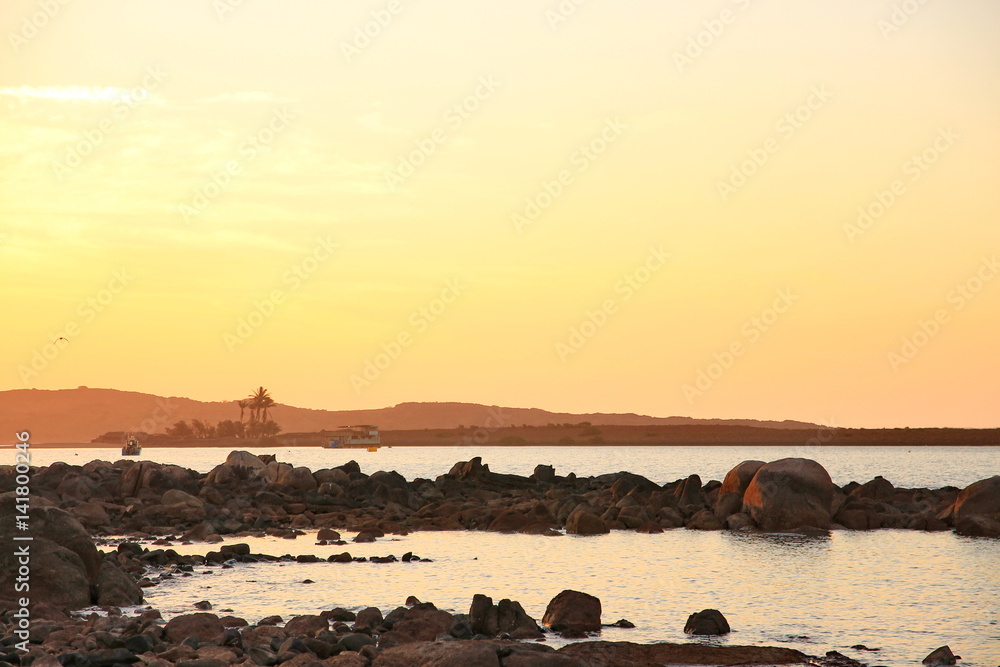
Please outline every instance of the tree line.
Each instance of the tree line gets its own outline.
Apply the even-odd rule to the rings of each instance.
[[[239,421],[231,420],[222,420],[214,425],[198,419],[192,419],[190,424],[184,420],[179,421],[166,429],[167,435],[178,438],[197,439],[205,439],[221,437],[249,438],[258,438],[277,435],[282,429],[270,416],[270,408],[274,406],[275,402],[266,389],[261,386],[246,398],[235,402],[241,411]],[[245,420],[248,414],[250,419]]]

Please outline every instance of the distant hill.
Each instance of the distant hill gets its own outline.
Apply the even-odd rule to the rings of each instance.
[[[214,424],[224,419],[238,420],[240,416],[235,400],[223,402],[205,402],[179,397],[162,397],[144,393],[80,387],[76,389],[52,390],[27,389],[0,391],[0,432],[10,439],[13,433],[27,429],[32,433],[32,443],[72,443],[87,442],[109,431],[141,431],[157,433],[179,420],[199,419]],[[354,424],[374,423],[384,430],[451,429],[461,426],[536,426],[588,422],[594,425],[640,426],[645,425],[704,425],[745,426],[778,429],[816,429],[817,425],[804,422],[706,419],[679,417],[656,417],[627,413],[622,414],[590,413],[586,414],[556,413],[534,408],[513,408],[454,402],[409,403],[379,409],[338,411],[316,410],[278,404],[271,409],[272,418],[287,432],[313,432]]]

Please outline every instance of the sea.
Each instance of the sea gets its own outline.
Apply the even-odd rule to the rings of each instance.
[[[967,667],[1000,666],[1000,540],[904,530],[834,531],[826,537],[676,530],[650,535],[621,531],[594,537],[513,535],[478,532],[417,532],[404,536],[388,535],[371,544],[350,544],[353,533],[343,533],[347,546],[317,545],[314,532],[293,540],[268,537],[227,539],[250,544],[253,553],[326,556],[346,550],[355,556],[417,555],[432,562],[399,563],[240,563],[229,569],[198,567],[192,577],[176,577],[145,590],[147,602],[168,617],[194,611],[194,602],[209,600],[217,613],[238,615],[252,622],[277,613],[285,618],[340,607],[356,609],[374,605],[387,614],[411,595],[454,613],[466,613],[475,593],[519,601],[530,615],[540,620],[549,600],[564,589],[580,590],[599,597],[605,624],[627,618],[634,629],[605,628],[601,639],[640,642],[692,642],[788,646],[816,656],[834,650],[872,665],[916,665],[937,646],[949,645]],[[393,469],[408,478],[436,478],[457,462],[479,456],[495,472],[529,475],[537,464],[553,465],[559,475],[589,476],[625,470],[664,484],[697,473],[704,481],[721,480],[734,465],[749,459],[769,461],[791,456],[813,458],[825,466],[835,483],[865,482],[880,474],[899,488],[963,486],[1000,473],[1000,447],[832,447],[820,446],[635,447],[381,447],[376,452],[314,448],[249,448],[249,452],[275,454],[280,461],[316,470],[356,459],[365,473]],[[142,458],[207,472],[224,460],[230,448],[144,448]],[[705,608],[720,609],[734,630],[722,638],[696,639],[682,633],[687,615]],[[119,460],[119,449],[84,448],[32,449],[32,464],[42,466],[57,460],[79,465],[94,459]],[[179,553],[204,553],[219,546],[174,544]],[[549,636],[547,641],[555,647],[566,641]]]

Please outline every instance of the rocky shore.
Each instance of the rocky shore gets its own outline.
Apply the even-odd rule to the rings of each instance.
[[[232,543],[211,549],[225,535],[292,537],[314,529],[321,544],[343,544],[339,530],[357,531],[356,543],[417,530],[481,530],[549,535],[597,535],[617,529],[652,533],[670,529],[806,532],[892,528],[954,531],[967,536],[1000,537],[1000,475],[977,482],[964,489],[898,489],[882,476],[862,484],[834,485],[821,465],[808,459],[741,462],[720,481],[703,482],[695,475],[663,485],[627,472],[584,478],[557,475],[553,468],[540,464],[530,477],[495,474],[478,458],[458,463],[435,480],[406,480],[395,472],[362,473],[355,462],[314,472],[236,450],[208,474],[148,461],[91,462],[79,467],[59,463],[32,471],[29,521],[32,533],[31,621],[27,628],[17,617],[13,581],[17,567],[11,549],[0,553],[0,667],[109,667],[142,663],[151,667],[311,666],[391,667],[407,665],[549,667],[684,664],[816,664],[849,666],[859,664],[834,652],[818,659],[787,648],[587,641],[555,649],[540,642],[551,632],[570,638],[592,637],[603,627],[599,600],[579,591],[565,591],[552,600],[539,624],[517,602],[475,595],[467,614],[453,614],[412,598],[385,616],[373,606],[354,612],[337,608],[312,616],[263,619],[253,625],[236,616],[216,615],[206,600],[201,611],[165,620],[152,608],[125,615],[120,609],[143,604],[143,588],[165,578],[190,575],[194,566],[219,567],[278,559]],[[0,468],[0,530],[14,534],[14,474],[10,467]],[[694,634],[726,634],[730,626],[717,610],[693,613],[684,631]],[[421,563],[425,560],[412,553],[356,559],[347,550],[324,559],[333,562]],[[210,544],[204,555],[179,555],[164,538]],[[954,656],[942,646],[928,664],[954,664]],[[99,551],[94,537],[124,536],[102,543],[112,550]],[[105,613],[72,613],[90,605]],[[319,557],[299,555],[297,562],[316,562]]]
[[[208,474],[145,460],[93,461],[79,467],[60,463],[32,471],[32,492],[71,514],[95,535],[130,535],[136,537],[181,535],[183,539],[212,541],[223,535],[252,534],[288,535],[289,531],[319,529],[360,531],[371,538],[420,530],[480,530],[542,534],[568,533],[589,535],[624,529],[650,533],[672,529],[793,531],[888,528],[933,531],[953,529],[963,536],[1000,537],[1000,475],[980,481],[966,488],[900,489],[881,476],[869,481],[837,487],[821,465],[808,459],[785,459],[773,462],[745,461],[735,466],[722,481],[703,482],[697,474],[662,485],[636,474],[621,472],[591,477],[561,476],[550,466],[538,465],[530,477],[494,473],[478,458],[456,464],[438,478],[407,480],[396,472],[363,473],[354,461],[332,468],[313,471],[236,450]],[[0,467],[0,493],[14,490],[14,473],[10,466]]]

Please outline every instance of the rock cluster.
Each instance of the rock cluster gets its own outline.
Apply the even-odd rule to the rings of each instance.
[[[373,541],[386,534],[423,530],[480,530],[548,535],[560,534],[599,535],[614,529],[653,533],[673,528],[781,531],[894,528],[945,530],[953,526],[961,535],[1000,536],[1000,476],[984,480],[963,491],[949,486],[938,490],[897,488],[884,478],[837,487],[820,464],[807,459],[742,462],[721,481],[704,482],[696,475],[661,485],[627,471],[590,477],[560,476],[549,466],[538,466],[530,477],[492,473],[480,458],[459,462],[438,478],[406,480],[396,472],[363,473],[354,461],[332,468],[313,471],[236,450],[209,474],[147,461],[90,462],[80,467],[59,463],[33,471],[32,489],[54,506],[67,511],[94,534],[128,534],[138,537],[179,534],[189,540],[221,541],[221,536],[244,532],[286,537],[309,529],[359,531],[356,541]],[[14,489],[13,469],[0,466],[0,492]]]

